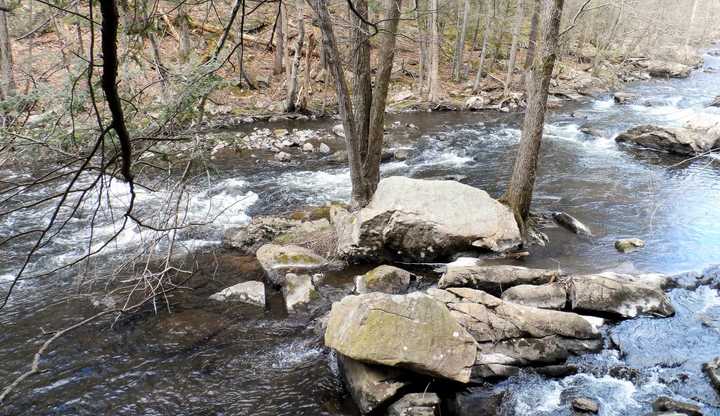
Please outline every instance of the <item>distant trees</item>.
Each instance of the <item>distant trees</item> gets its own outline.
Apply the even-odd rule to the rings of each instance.
[[[0,100],[4,100],[14,95],[15,85],[13,74],[13,67],[12,46],[9,32],[7,15],[8,11],[4,0],[0,0]]]

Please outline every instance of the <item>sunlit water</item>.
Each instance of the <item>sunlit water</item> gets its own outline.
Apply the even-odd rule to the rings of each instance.
[[[182,254],[196,253],[203,273],[189,284],[197,289],[171,297],[172,314],[151,311],[111,327],[106,320],[91,324],[56,342],[40,365],[50,370],[26,380],[0,414],[162,414],[345,415],[357,412],[343,392],[335,364],[312,329],[313,319],[350,289],[353,270],[335,276],[310,312],[288,317],[279,294],[272,291],[265,312],[251,307],[207,302],[207,295],[239,281],[263,278],[254,261],[219,248],[223,231],[254,216],[350,198],[349,173],[344,164],[313,155],[299,164],[282,167],[257,164],[250,158],[218,158],[209,177],[193,181],[188,221],[210,223],[181,232]],[[620,107],[607,96],[568,106],[549,115],[534,202],[535,210],[565,210],[592,228],[594,238],[578,237],[558,228],[546,229],[552,243],[546,248],[537,248],[522,264],[539,267],[560,267],[573,273],[609,270],[676,273],[701,270],[720,261],[720,160],[714,156],[681,163],[684,159],[660,153],[619,148],[612,138],[626,128],[647,123],[676,126],[720,119],[720,109],[705,107],[720,91],[720,74],[698,71],[686,80],[655,80],[628,86],[627,91],[641,95],[639,103]],[[584,395],[601,401],[601,415],[645,415],[657,395],[668,395],[703,406],[706,414],[720,414],[720,400],[700,371],[701,364],[720,354],[720,298],[717,290],[704,285],[696,290],[674,289],[670,294],[678,315],[668,319],[637,319],[606,328],[608,350],[575,359],[582,373],[554,381],[528,372],[499,384],[496,389],[509,389],[501,411],[509,415],[569,415],[571,399]],[[520,135],[520,115],[496,113],[429,113],[397,115],[392,119],[417,125],[420,131],[403,137],[404,128],[389,131],[391,146],[410,148],[408,160],[384,163],[381,174],[424,178],[457,177],[498,197],[506,187]],[[21,283],[9,307],[0,314],[0,386],[5,384],[27,368],[46,331],[60,329],[96,312],[99,299],[82,297],[60,302],[72,294],[76,280],[71,272]],[[84,206],[58,242],[44,249],[40,260],[30,265],[29,274],[50,270],[80,256],[87,250],[88,231],[82,226],[94,206]],[[126,259],[136,245],[154,236],[131,226],[108,249],[101,261],[90,266],[99,276]],[[43,206],[30,213],[18,213],[0,222],[0,236],[37,224],[51,209]],[[110,189],[118,203],[99,220],[95,237],[111,236],[118,226],[107,213],[121,208],[128,189],[115,181]],[[21,252],[4,252],[0,264],[0,285],[7,286],[22,259]],[[645,249],[625,256],[617,253],[612,244],[619,237],[640,237],[648,243]],[[151,215],[167,194],[139,192],[139,212]],[[329,127],[328,122],[290,123],[290,128]],[[720,68],[719,59],[706,56],[706,67]],[[625,367],[633,368],[632,378],[618,374]],[[595,138],[580,131],[588,127],[595,130]],[[7,179],[13,172],[1,171]]]

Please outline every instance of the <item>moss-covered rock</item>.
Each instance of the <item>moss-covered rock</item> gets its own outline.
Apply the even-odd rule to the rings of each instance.
[[[270,282],[274,284],[281,285],[285,284],[285,274],[293,272],[309,272],[322,270],[328,266],[328,260],[309,249],[295,245],[287,245],[267,244],[260,247],[257,251],[257,258],[266,273]]]
[[[388,265],[381,265],[369,271],[365,274],[357,277],[355,283],[355,292],[361,294],[375,292],[381,292],[385,293],[398,294],[407,292],[412,278],[412,274],[400,268]]]

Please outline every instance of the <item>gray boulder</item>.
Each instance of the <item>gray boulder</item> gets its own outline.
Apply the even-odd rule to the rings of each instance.
[[[406,395],[389,407],[387,414],[389,416],[434,416],[439,413],[440,401],[439,397],[434,393],[411,393]]]
[[[221,291],[210,296],[210,299],[218,301],[236,301],[264,307],[266,300],[264,283],[256,281],[247,281],[224,289]]]
[[[545,309],[564,309],[567,302],[567,293],[563,284],[557,283],[552,283],[541,285],[518,285],[506,290],[502,294],[502,299],[508,302]]]
[[[616,104],[628,104],[638,99],[638,95],[636,94],[629,93],[625,92],[618,92],[614,94],[613,93],[613,98]]]
[[[710,104],[709,106],[714,107],[720,107],[720,96],[716,96]]]
[[[406,295],[393,295],[377,293],[346,297],[332,306],[325,335],[325,345],[341,354],[362,362],[404,368],[428,375],[468,383],[471,369],[476,357],[475,341],[452,316],[445,305],[422,293],[416,292]]]
[[[568,285],[568,291],[569,299],[572,309],[607,314],[612,314],[624,318],[631,318],[641,315],[649,315],[666,317],[674,315],[674,309],[666,295],[655,283],[645,283],[624,275],[613,273],[603,273],[594,275],[575,276],[570,279]]]
[[[239,249],[243,254],[254,255],[259,247],[271,241],[277,236],[299,225],[301,221],[269,216],[267,217],[255,217],[249,223],[236,227],[229,228],[224,234],[223,243],[225,247]]]
[[[314,284],[320,275],[316,275],[287,273],[284,278],[285,282],[282,291],[287,311],[291,313],[297,311],[298,307],[309,304],[314,299],[320,297]]]
[[[648,72],[651,77],[666,78],[688,78],[692,70],[692,67],[679,63],[657,60],[650,60],[639,63]]]
[[[703,132],[682,128],[667,128],[649,125],[642,125],[630,129],[623,133],[617,136],[615,140],[620,143],[627,143],[636,145],[645,148],[683,155],[696,155],[708,151],[716,146],[717,137],[711,134],[704,134]]]
[[[579,412],[584,413],[588,413],[597,414],[600,407],[598,402],[592,399],[584,397],[580,397],[572,400],[571,405],[573,409]]]
[[[369,413],[383,405],[390,399],[394,397],[400,389],[408,385],[405,373],[395,368],[375,365],[369,365],[338,354],[338,362],[342,371],[346,385],[354,400],[360,410],[363,414]]]
[[[363,294],[371,292],[379,292],[395,294],[403,293],[407,292],[412,278],[412,274],[400,268],[388,265],[381,265],[369,271],[365,274],[357,277],[355,281],[355,289],[356,293]]]
[[[677,401],[665,396],[660,396],[653,403],[653,410],[657,412],[675,412],[683,415],[692,416],[703,416],[703,413],[700,407],[694,404]]]
[[[285,281],[285,274],[293,272],[302,273],[318,271],[328,267],[329,263],[327,259],[306,248],[294,245],[265,244],[257,250],[256,256],[259,262],[266,273],[270,282],[277,285],[282,285]]]
[[[535,269],[508,265],[486,266],[477,265],[470,260],[461,258],[457,261],[447,265],[447,270],[438,283],[438,288],[459,287],[467,287],[482,290],[494,294],[500,294],[504,290],[519,285],[536,285],[548,283],[559,278],[563,274],[558,270]]]
[[[446,257],[459,251],[476,248],[500,251],[519,245],[521,241],[518,226],[510,209],[492,198],[485,191],[453,181],[420,180],[401,177],[391,177],[382,180],[368,206],[353,214],[336,208],[331,216],[338,235],[338,251],[341,256],[353,260],[373,259],[384,257],[418,261],[425,261]]]
[[[703,369],[708,376],[712,385],[720,395],[720,357],[719,357],[703,365]]]
[[[626,238],[624,239],[620,239],[616,241],[614,245],[617,250],[623,253],[627,253],[635,251],[645,246],[645,242],[638,238]]]
[[[452,315],[478,342],[478,353],[473,372],[475,377],[506,377],[514,374],[523,366],[542,366],[561,363],[569,356],[597,350],[602,347],[602,340],[598,328],[603,323],[602,319],[585,317],[574,313],[546,310],[506,302],[482,291],[465,288],[452,288],[445,290],[435,289],[427,293],[437,300],[446,303]]]

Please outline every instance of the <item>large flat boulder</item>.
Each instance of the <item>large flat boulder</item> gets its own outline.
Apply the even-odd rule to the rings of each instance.
[[[300,246],[294,245],[265,244],[258,249],[256,255],[270,282],[277,285],[284,285],[285,281],[285,274],[290,273],[307,273],[321,270],[329,266],[328,260],[309,249]]]
[[[568,295],[572,309],[595,313],[614,315],[623,318],[631,318],[641,315],[648,315],[666,317],[674,315],[674,309],[666,295],[660,287],[661,283],[658,279],[649,279],[645,281],[631,276],[613,273],[601,273],[603,274],[575,276],[570,279],[568,286]]]
[[[640,66],[647,70],[647,71],[651,77],[664,78],[688,78],[692,70],[692,67],[681,63],[659,60],[648,60],[640,63]]]
[[[359,261],[382,257],[393,259],[423,261],[444,258],[459,251],[471,249],[485,249],[500,252],[520,244],[521,238],[517,224],[510,209],[492,198],[484,191],[455,181],[413,179],[404,177],[391,177],[382,180],[368,206],[353,214],[336,207],[331,214],[338,236],[338,253],[347,259]]]
[[[263,282],[253,281],[247,281],[234,285],[214,294],[209,297],[211,300],[222,301],[234,301],[264,307],[266,301],[265,288]]]
[[[447,265],[447,269],[438,283],[438,288],[459,287],[467,287],[481,290],[493,294],[499,294],[510,287],[521,285],[536,285],[548,283],[559,278],[563,274],[558,270],[535,269],[518,266],[505,265],[483,266],[474,261],[467,259],[461,259]]]
[[[429,290],[428,294],[448,306],[452,315],[478,342],[478,354],[472,375],[479,377],[505,377],[515,374],[522,366],[544,366],[563,362],[568,356],[599,350],[602,346],[602,340],[598,328],[603,323],[602,319],[586,317],[573,313],[541,309],[506,302],[482,291],[466,288],[450,288],[446,290],[436,289]]]
[[[695,155],[706,152],[716,147],[718,140],[717,136],[705,132],[682,128],[668,128],[649,125],[642,125],[630,129],[623,133],[617,136],[615,140],[620,143],[627,143],[636,145],[645,148],[683,155]]]
[[[564,309],[567,302],[567,293],[563,284],[559,283],[551,283],[542,285],[523,285],[515,286],[507,290],[502,293],[502,299],[508,302],[545,309]]]
[[[332,306],[325,335],[325,344],[339,353],[362,362],[404,368],[432,376],[444,378],[465,383],[469,381],[471,369],[476,357],[476,347],[474,339],[453,317],[446,306],[423,293],[416,292],[406,295],[393,295],[377,293],[346,297]]]
[[[362,413],[367,414],[386,403],[397,394],[399,390],[409,384],[406,373],[395,368],[375,365],[369,365],[338,354],[338,361],[343,374],[346,385],[353,399]]]

